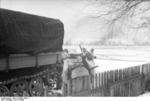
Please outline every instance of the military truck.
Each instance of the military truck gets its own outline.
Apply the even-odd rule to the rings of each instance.
[[[1,8],[0,11],[0,96],[23,96],[26,94],[30,96],[43,96],[44,94],[44,87],[47,86],[52,89],[60,89],[61,85],[61,75],[63,67],[62,58],[61,59],[63,41],[64,37],[64,28],[63,24],[60,20],[51,18],[44,17],[26,13],[4,9]]]

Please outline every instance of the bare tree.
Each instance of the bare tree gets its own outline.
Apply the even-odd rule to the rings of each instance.
[[[110,19],[111,23],[113,23],[120,19],[124,17],[131,17],[136,16],[135,13],[135,12],[139,5],[145,2],[150,3],[150,0],[93,0],[92,2],[96,3],[97,4],[109,6],[110,9],[105,12],[104,14],[100,14],[99,16],[93,16],[96,17],[102,17],[108,15],[115,14],[115,17],[112,19]],[[145,9],[141,9],[141,13],[143,13],[149,10],[150,10],[150,5],[149,3],[149,7],[148,7]]]
[[[134,29],[135,30],[139,30],[143,28],[148,28],[150,32],[150,0],[89,0],[87,1],[91,3],[89,4],[95,5],[95,6],[100,8],[102,7],[106,7],[108,8],[103,8],[106,10],[102,13],[101,11],[97,12],[100,14],[94,15],[89,16],[92,18],[106,18],[106,23],[108,27],[109,31],[110,34],[109,35],[111,38],[111,35],[114,36],[113,34],[115,33],[114,29],[117,27],[121,28],[119,29],[121,30],[119,31],[124,30],[123,26]],[[117,25],[119,22],[121,26],[117,26]],[[135,20],[138,18],[138,21]],[[124,31],[121,32],[124,33]]]

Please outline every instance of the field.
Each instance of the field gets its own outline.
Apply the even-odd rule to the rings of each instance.
[[[98,68],[94,69],[97,71],[95,72],[99,72],[111,70],[124,68],[133,66],[140,65],[147,63],[150,63],[150,46],[83,46],[89,50],[92,48],[96,49],[95,50],[95,56],[98,58],[94,60],[97,66],[98,64]],[[81,52],[79,47],[77,46],[65,46],[62,48],[67,49],[68,49],[70,53],[79,53]]]

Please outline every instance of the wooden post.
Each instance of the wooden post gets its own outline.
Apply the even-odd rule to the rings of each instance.
[[[69,77],[67,87],[68,91],[67,92],[68,97],[69,96],[73,95],[71,94],[72,92],[72,75],[71,77],[72,73],[72,71],[69,67],[68,69],[68,73],[69,71],[68,77],[69,75],[68,79]]]
[[[101,73],[99,73],[99,89],[101,86]]]
[[[91,79],[90,81],[91,77],[89,75],[88,78],[88,92],[91,97]]]
[[[95,86],[96,90],[98,87],[97,82],[99,81],[97,80],[98,76],[97,73],[95,76]]]

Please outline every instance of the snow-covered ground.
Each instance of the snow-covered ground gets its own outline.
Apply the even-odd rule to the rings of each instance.
[[[97,71],[102,71],[116,69],[124,68],[133,66],[138,65],[144,64],[146,63],[150,63],[150,51],[148,50],[141,50],[141,48],[140,46],[138,50],[138,48],[136,49],[132,48],[112,49],[96,49],[95,54],[96,55],[98,59],[95,60],[96,64],[100,65],[99,66],[99,68],[97,68]]]
[[[124,68],[134,66],[141,65],[146,63],[150,63],[150,46],[85,46],[85,49],[86,47],[89,51],[92,48],[96,49],[95,50],[95,52],[94,52],[97,58],[96,60],[95,58],[95,62],[97,66],[98,64],[98,68],[96,68],[96,72],[99,72],[111,70]],[[77,46],[64,46],[64,50],[65,48],[69,49],[69,52],[74,53],[79,53],[81,52],[79,47]]]
[[[150,92],[145,92],[145,93],[139,96],[140,97],[149,97],[150,96]]]
[[[133,66],[141,65],[146,63],[150,63],[150,46],[118,46],[88,46],[84,48],[87,48],[89,50],[92,48],[96,49],[95,50],[95,57],[96,55],[97,59],[95,59],[96,66],[97,64],[98,66],[95,70],[96,73],[106,71],[118,69],[121,69]],[[68,47],[64,47],[64,49],[68,49],[70,53],[79,53],[81,52],[79,47],[77,46],[70,46]],[[85,72],[84,68],[83,68],[75,71],[74,70],[74,75],[78,75],[79,76],[84,75],[89,73]]]

